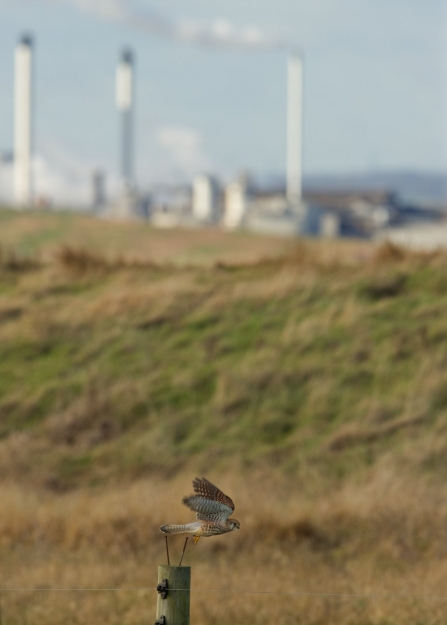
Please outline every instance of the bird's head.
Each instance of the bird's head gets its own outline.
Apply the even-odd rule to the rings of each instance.
[[[238,520],[231,518],[227,520],[227,524],[231,532],[232,531],[239,530],[240,528],[240,523]]]

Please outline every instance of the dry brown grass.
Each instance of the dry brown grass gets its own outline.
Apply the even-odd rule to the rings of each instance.
[[[39,252],[44,260],[50,261],[61,246],[87,250],[94,254],[101,253],[110,258],[115,258],[123,255],[127,258],[139,259],[163,263],[172,261],[178,264],[193,263],[197,265],[212,265],[217,259],[226,262],[249,262],[257,259],[262,255],[270,257],[281,255],[290,248],[291,241],[276,237],[258,236],[242,233],[227,233],[218,228],[185,230],[179,229],[156,229],[140,222],[116,222],[103,220],[87,215],[59,212],[49,213],[8,211],[0,209],[0,245],[16,249],[31,255]]]
[[[0,347],[9,359],[0,387],[0,588],[118,588],[114,591],[78,592],[0,591],[4,625],[30,625],[102,622],[133,625],[154,621],[156,566],[165,559],[160,523],[190,521],[191,514],[179,504],[195,473],[205,473],[235,498],[242,532],[202,541],[187,550],[186,563],[193,566],[193,624],[226,625],[230,623],[340,625],[443,624],[446,620],[446,603],[409,598],[414,595],[444,596],[447,570],[446,438],[447,393],[446,389],[445,254],[419,255],[387,245],[374,252],[370,245],[305,243],[281,258],[212,261],[206,266],[155,264],[150,259],[134,261],[115,250],[93,251],[74,242],[31,272],[7,268],[0,296]],[[278,595],[206,594],[205,589],[278,591]],[[171,538],[172,560],[180,556],[182,537]],[[322,596],[333,593],[374,597]],[[296,591],[322,594],[284,595]],[[210,369],[214,384],[206,386]]]
[[[78,248],[67,245],[64,245],[56,251],[55,258],[58,264],[64,269],[76,275],[82,275],[90,273],[107,272],[111,272],[126,269],[156,269],[160,266],[153,261],[149,260],[130,259],[122,255],[116,256],[108,257],[102,253],[92,251],[86,248]]]
[[[41,265],[37,257],[26,255],[19,255],[13,250],[0,246],[0,271],[18,273],[25,272],[38,269]]]
[[[296,482],[272,475],[222,476],[217,480],[235,499],[242,530],[236,534],[201,541],[197,547],[188,546],[185,563],[193,567],[192,623],[204,625],[245,621],[265,625],[281,615],[282,622],[322,624],[422,622],[427,625],[444,622],[445,610],[443,603],[409,599],[408,595],[444,596],[447,567],[447,515],[446,492],[422,483],[408,487],[407,479],[396,475],[392,467],[383,465],[367,483],[349,486],[321,497],[299,493]],[[0,544],[2,549],[1,581],[4,588],[116,588],[122,590],[95,592],[2,592],[3,612],[7,623],[19,623],[106,622],[142,623],[154,618],[155,602],[156,565],[165,561],[164,542],[157,528],[162,522],[186,522],[191,514],[178,503],[188,489],[188,480],[182,477],[168,482],[154,478],[125,488],[80,492],[58,497],[5,486],[1,490]],[[376,595],[372,598],[280,594],[284,592],[360,594]],[[278,592],[278,596],[233,594],[214,595],[205,590]],[[170,541],[172,560],[178,559],[183,539],[177,536]]]
[[[440,259],[445,261],[446,253],[444,249],[439,249],[431,251],[415,250],[401,246],[390,241],[386,241],[377,247],[372,256],[373,262],[379,264],[392,264],[405,262],[405,261],[413,263],[416,261],[424,262],[422,263],[432,262],[436,259]]]

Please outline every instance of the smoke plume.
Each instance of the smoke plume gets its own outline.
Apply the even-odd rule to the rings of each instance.
[[[255,26],[249,26],[239,30],[228,20],[220,18],[210,23],[189,19],[171,20],[153,11],[138,9],[132,0],[52,0],[70,4],[82,11],[104,20],[125,24],[153,35],[177,42],[207,47],[248,50],[270,49],[283,47],[288,45],[279,39],[268,36]]]

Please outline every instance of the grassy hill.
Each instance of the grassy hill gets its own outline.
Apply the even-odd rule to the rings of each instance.
[[[152,260],[156,262],[170,262],[180,265],[190,263],[197,265],[206,265],[218,260],[236,262],[246,262],[255,260],[262,256],[272,257],[281,255],[292,246],[292,242],[275,237],[255,236],[241,232],[228,234],[218,229],[208,229],[204,230],[156,229],[142,222],[115,222],[95,218],[89,215],[72,212],[55,212],[17,211],[0,208],[0,245],[24,255],[37,255],[44,260],[50,260],[62,245],[97,251],[110,256],[124,255],[136,259]]]
[[[364,243],[312,242],[297,243],[204,231],[200,233],[157,232],[137,224],[113,224],[71,215],[16,215],[0,212],[0,417],[0,540],[6,584],[59,584],[146,586],[148,552],[155,561],[163,556],[157,526],[163,522],[191,517],[178,503],[196,472],[204,474],[234,495],[244,532],[194,547],[195,573],[203,586],[217,567],[225,575],[229,559],[236,563],[233,585],[269,586],[274,568],[276,584],[332,592],[441,594],[447,568],[445,482],[447,471],[447,258],[443,254],[419,255],[388,246],[376,249]],[[284,623],[441,623],[443,606],[415,602],[324,601],[309,597],[291,600],[284,612]],[[254,597],[246,604],[230,598],[224,615],[199,596],[194,606],[196,623],[224,625],[260,610],[256,623],[270,623],[275,607]],[[149,616],[122,597],[114,607],[105,599],[86,599],[84,619],[141,623]],[[30,593],[27,623],[58,622],[72,617],[66,604],[43,603]],[[24,622],[19,599],[6,596],[11,622]],[[156,263],[153,249],[164,249]]]
[[[230,459],[248,466],[273,462],[285,471],[299,475],[303,464],[333,479],[343,479],[347,472],[365,470],[387,454],[420,470],[442,469],[443,449],[436,457],[423,446],[447,414],[447,319],[447,275],[444,257],[411,257],[389,250],[388,257],[344,258],[338,251],[325,259],[320,249],[307,243],[285,257],[244,264],[181,267],[144,261],[108,260],[101,253],[63,247],[52,261],[9,261],[6,252],[0,277],[0,464],[2,475],[19,475],[62,490],[78,485],[138,476],[158,470],[168,475],[191,462],[225,468]],[[20,432],[20,452],[8,450]]]

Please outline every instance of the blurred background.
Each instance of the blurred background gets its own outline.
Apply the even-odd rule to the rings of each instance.
[[[145,219],[160,227],[214,225],[292,236],[297,234],[383,236],[415,238],[413,232],[393,232],[415,222],[438,220],[447,200],[447,155],[445,2],[436,1],[429,13],[421,3],[396,2],[384,7],[365,2],[304,2],[294,5],[264,2],[256,6],[208,5],[200,0],[187,4],[108,0],[47,0],[11,2],[3,1],[1,10],[0,199],[10,205],[76,209],[122,219]],[[426,245],[431,233],[437,246],[436,228],[426,227],[416,243]]]
[[[447,80],[446,3],[414,1],[324,0],[235,2],[111,0],[1,0],[0,17],[0,624],[117,622],[136,625],[155,618],[156,567],[166,559],[160,524],[188,522],[192,514],[180,504],[196,475],[205,475],[234,499],[242,531],[189,545],[184,563],[193,567],[192,622],[201,625],[247,622],[263,625],[278,617],[278,598],[284,625],[444,623],[447,564]],[[208,595],[204,589],[279,593]],[[171,538],[171,558],[180,556],[182,537]]]

